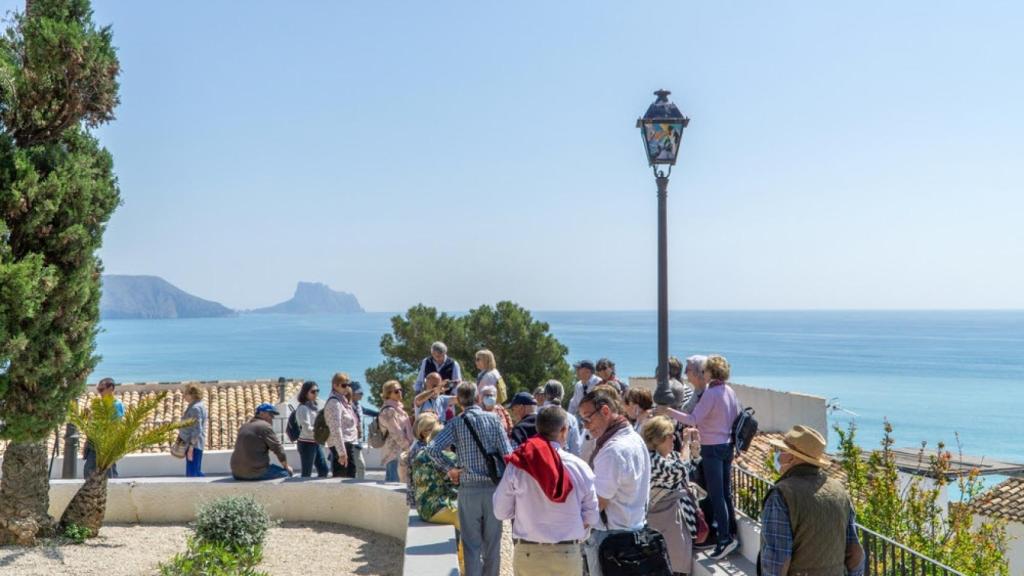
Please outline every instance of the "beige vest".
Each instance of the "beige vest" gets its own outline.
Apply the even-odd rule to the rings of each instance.
[[[787,506],[793,537],[793,551],[790,563],[789,576],[846,576],[846,533],[851,505],[846,491],[840,482],[830,478],[819,468],[808,464],[802,464],[790,469],[776,485]]]

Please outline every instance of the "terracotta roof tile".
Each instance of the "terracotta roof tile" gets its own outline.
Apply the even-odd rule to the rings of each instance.
[[[1024,522],[1024,478],[1010,478],[993,487],[971,501],[968,506],[973,513],[995,518],[1001,518],[1011,521]]]

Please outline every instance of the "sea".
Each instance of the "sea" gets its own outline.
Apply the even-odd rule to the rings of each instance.
[[[701,353],[719,353],[730,359],[733,382],[825,397],[830,405],[830,424],[844,428],[855,421],[859,444],[871,448],[881,440],[884,420],[891,422],[897,447],[935,446],[940,441],[969,455],[1024,463],[1024,448],[1019,428],[1024,407],[1024,311],[679,311],[670,313],[670,353],[680,357]],[[368,313],[353,315],[243,315],[221,318],[154,320],[105,320],[97,341],[101,361],[92,379],[110,376],[122,382],[276,378],[281,376],[326,382],[336,371],[346,371],[357,379],[382,360],[379,345],[395,313]],[[621,377],[653,375],[656,364],[656,313],[652,311],[596,312],[533,312],[569,350],[566,360],[611,358]],[[839,435],[828,434],[833,447]]]

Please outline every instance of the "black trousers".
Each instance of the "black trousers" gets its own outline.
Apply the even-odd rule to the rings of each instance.
[[[356,469],[353,443],[345,442],[345,448],[347,459],[347,466],[341,466],[339,462],[340,458],[336,448],[332,446],[330,449],[331,454],[330,458],[333,477],[355,478],[356,473]]]

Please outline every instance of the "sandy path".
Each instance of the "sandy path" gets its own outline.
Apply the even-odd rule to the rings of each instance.
[[[158,563],[184,550],[188,529],[183,526],[164,526],[112,525],[103,527],[99,536],[80,546],[50,541],[36,548],[0,547],[0,573],[22,576],[134,576],[155,574]],[[288,523],[271,530],[264,548],[264,560],[259,568],[275,576],[319,574],[373,576],[399,575],[404,551],[399,541],[362,530],[327,524],[305,523]]]

